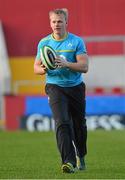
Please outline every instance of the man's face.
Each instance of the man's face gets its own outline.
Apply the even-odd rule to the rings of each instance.
[[[67,23],[65,18],[63,14],[58,15],[53,13],[53,14],[50,15],[50,25],[52,29],[54,34],[58,34],[61,35],[65,34],[66,30]]]

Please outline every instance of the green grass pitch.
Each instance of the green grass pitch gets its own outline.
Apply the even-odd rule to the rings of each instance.
[[[29,132],[25,131],[15,132],[0,132],[0,179],[124,179],[125,177],[125,130],[119,131],[115,130],[109,131],[99,130],[94,131],[88,131],[88,154],[86,157],[87,170],[83,171],[78,171],[73,174],[63,174],[60,169],[60,158],[59,153],[56,146],[55,136],[54,132]]]

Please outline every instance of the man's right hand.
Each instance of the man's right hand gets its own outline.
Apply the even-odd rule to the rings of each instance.
[[[34,63],[34,73],[40,75],[41,75],[45,74],[47,70],[45,66],[42,64],[41,60],[37,60],[37,58]]]

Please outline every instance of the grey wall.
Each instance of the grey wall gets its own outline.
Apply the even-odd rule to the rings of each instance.
[[[86,74],[84,74],[85,80],[88,87],[99,87],[97,86],[106,87],[121,87],[125,88],[125,56],[118,56],[114,55],[116,56],[90,56],[89,59],[89,72]]]

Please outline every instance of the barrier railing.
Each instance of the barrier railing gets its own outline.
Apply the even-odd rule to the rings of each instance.
[[[13,92],[16,96],[19,92],[19,88],[22,86],[32,86],[45,85],[45,81],[35,80],[18,80],[20,81],[15,81],[13,85]]]
[[[105,36],[106,35],[102,36],[95,36],[83,37],[83,38],[86,42],[86,43],[90,44],[88,43],[111,43],[115,42],[116,43],[120,43],[121,41],[122,45],[122,54],[124,54],[125,56],[125,35],[115,35],[111,36],[109,35]]]

